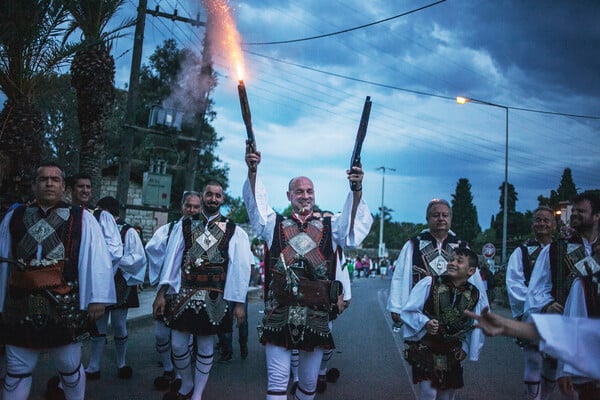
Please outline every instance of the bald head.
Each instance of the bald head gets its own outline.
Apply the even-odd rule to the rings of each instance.
[[[287,197],[291,204],[293,212],[300,214],[305,214],[311,211],[314,205],[315,198],[313,182],[308,178],[304,176],[298,176],[289,181]]]

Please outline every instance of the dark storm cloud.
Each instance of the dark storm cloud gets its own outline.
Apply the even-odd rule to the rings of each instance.
[[[437,23],[456,34],[466,46],[488,52],[509,80],[518,87],[523,96],[532,96],[558,100],[562,96],[575,94],[589,96],[597,96],[600,92],[600,54],[598,50],[600,43],[600,2],[594,1],[507,2],[476,2],[458,1],[445,3],[433,11]],[[596,112],[599,102],[595,99],[595,105],[589,107],[587,112]]]

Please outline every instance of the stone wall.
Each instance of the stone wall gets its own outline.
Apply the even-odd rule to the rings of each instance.
[[[126,222],[133,226],[138,225],[142,227],[144,241],[149,240],[158,227],[168,223],[168,214],[167,210],[163,211],[141,210],[128,208]],[[127,204],[142,206],[142,185],[138,182],[130,181]],[[117,177],[113,176],[104,176],[102,179],[102,196],[111,196],[116,197],[117,189]]]

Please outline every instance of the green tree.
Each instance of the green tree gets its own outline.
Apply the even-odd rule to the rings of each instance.
[[[77,107],[81,141],[79,160],[79,169],[90,174],[92,182],[92,201],[98,200],[101,192],[102,169],[105,161],[105,132],[107,121],[112,112],[115,96],[114,80],[115,72],[115,64],[114,59],[110,53],[111,47],[111,40],[117,37],[117,32],[124,28],[132,25],[132,19],[111,31],[105,31],[108,24],[125,1],[121,0],[65,0],[72,17],[64,41],[76,30],[80,30],[82,34],[82,39],[79,50],[75,53],[71,65],[72,85],[77,94]]]
[[[408,239],[426,228],[426,225],[422,224],[417,224],[405,222],[396,222],[392,221],[391,214],[392,210],[385,207],[384,212],[384,242],[387,249],[400,249]],[[381,217],[380,219],[380,214],[373,215],[374,221],[370,231],[362,244],[364,248],[378,248],[379,244],[379,236]]]
[[[531,220],[526,218],[524,214],[516,211],[516,204],[518,200],[518,194],[512,184],[508,183],[508,201],[507,230],[507,241],[518,241],[525,236],[530,235],[531,225]],[[499,186],[500,194],[500,207],[501,211],[497,214],[494,223],[493,229],[496,233],[496,240],[501,241],[503,234],[503,223],[504,185]],[[515,247],[514,243],[509,247]]]
[[[572,177],[572,172],[570,168],[565,168],[564,170],[557,190],[551,190],[549,197],[544,197],[541,193],[538,197],[538,202],[540,206],[547,206],[556,210],[560,208],[560,202],[564,201],[568,201],[577,194],[578,191]]]
[[[0,88],[7,98],[0,115],[0,185],[3,191],[12,191],[24,194],[29,190],[29,181],[23,178],[50,152],[43,137],[44,125],[41,114],[34,101],[39,89],[40,81],[62,63],[72,51],[71,46],[62,46],[59,38],[62,33],[68,14],[63,1],[51,0],[0,1]]]
[[[469,242],[473,241],[481,231],[481,227],[478,223],[478,218],[476,206],[473,203],[473,197],[471,193],[471,185],[467,178],[460,178],[457,184],[455,194],[452,195],[452,230],[461,238]]]
[[[231,198],[228,203],[229,203],[229,210],[227,214],[228,218],[230,218],[234,223],[240,224],[249,223],[249,219],[245,205],[241,198],[237,197],[238,198]]]
[[[80,138],[77,117],[77,101],[74,90],[70,84],[71,78],[69,74],[52,74],[40,80],[39,93],[34,102],[41,113],[44,124],[44,136],[49,145],[52,158],[56,159],[65,169],[68,175],[78,172],[79,160]]]

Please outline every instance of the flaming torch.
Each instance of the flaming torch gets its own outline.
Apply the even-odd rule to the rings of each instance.
[[[251,115],[245,85],[243,79],[240,79],[237,87],[238,91],[241,109],[242,115],[246,129],[247,136],[246,143],[250,148],[250,150],[253,154],[256,150],[255,138],[252,126]]]

